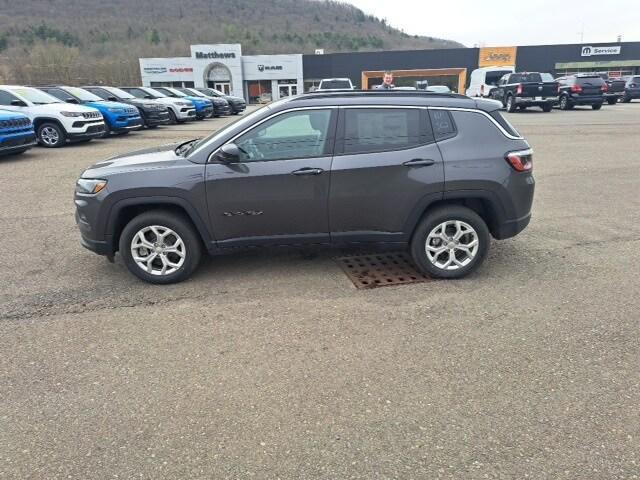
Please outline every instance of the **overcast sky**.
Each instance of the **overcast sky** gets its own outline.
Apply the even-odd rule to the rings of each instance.
[[[545,0],[459,0],[455,1],[381,0],[345,0],[368,13],[387,20],[392,26],[403,29],[406,33],[439,37],[458,41],[467,46],[502,46],[544,44],[614,42],[619,34],[623,41],[640,41],[640,0],[593,0],[571,1]]]

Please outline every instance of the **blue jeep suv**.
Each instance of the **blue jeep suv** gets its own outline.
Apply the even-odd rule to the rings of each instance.
[[[94,108],[100,111],[104,118],[106,130],[104,136],[108,136],[111,132],[121,134],[125,134],[132,130],[137,130],[143,127],[143,120],[138,109],[134,106],[119,102],[110,101],[106,101],[94,94],[82,88],[65,86],[50,86],[46,87],[36,87],[41,90],[65,102],[79,104]]]
[[[30,119],[26,116],[22,114],[9,111],[0,110],[0,155],[13,154],[17,154],[22,153],[29,149],[36,144],[36,139],[33,125]]]
[[[156,90],[170,97],[177,98],[182,98],[193,102],[196,112],[196,118],[199,120],[213,116],[214,112],[213,102],[205,98],[186,94],[174,88],[168,87],[152,87]]]

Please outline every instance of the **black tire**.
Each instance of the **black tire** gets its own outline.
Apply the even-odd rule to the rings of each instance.
[[[517,107],[513,95],[508,95],[506,99],[506,103],[505,104],[507,112],[512,113],[516,111]]]
[[[413,236],[410,248],[412,257],[417,267],[424,273],[435,278],[445,278],[452,279],[461,278],[469,274],[479,267],[486,257],[491,239],[490,233],[487,226],[480,216],[472,210],[461,206],[453,205],[437,208],[427,214],[420,223]],[[475,255],[468,264],[453,270],[443,269],[432,263],[429,259],[426,252],[426,243],[430,233],[439,225],[445,222],[458,220],[464,222],[475,230],[478,241],[478,247]]]
[[[611,98],[607,99],[607,103],[610,105],[615,105],[617,102],[617,98],[613,97],[615,98]]]
[[[595,110],[600,110],[602,107],[602,103],[598,103],[600,104],[595,104],[591,105],[592,109]]]
[[[176,115],[172,109],[169,109],[170,124],[174,125],[178,124],[177,116]]]
[[[37,134],[38,144],[47,148],[58,148],[66,144],[66,133],[62,127],[56,123],[50,122],[45,122],[38,127]],[[54,132],[58,139],[55,139],[52,132]]]
[[[196,269],[200,262],[202,254],[202,244],[197,232],[189,220],[181,215],[165,210],[153,210],[141,214],[132,219],[125,227],[120,237],[119,246],[119,251],[129,271],[139,278],[147,282],[155,284],[167,284],[180,282],[188,278]],[[181,239],[184,245],[185,256],[183,264],[174,272],[160,276],[143,271],[133,258],[131,251],[131,243],[135,235],[142,229],[151,226],[159,226],[173,230]]]
[[[559,106],[560,110],[571,110],[573,107],[567,95],[562,95],[560,98],[559,102]]]
[[[542,110],[542,111],[547,113],[552,111],[552,109],[553,105],[551,103],[547,103],[541,106]]]
[[[625,96],[622,97],[620,101],[623,103],[629,103],[631,102],[631,98],[625,95]]]

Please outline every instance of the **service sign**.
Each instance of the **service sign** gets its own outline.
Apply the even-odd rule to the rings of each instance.
[[[621,45],[615,46],[607,46],[603,47],[585,46],[581,47],[581,56],[586,57],[586,56],[609,55],[617,55],[621,53]]]

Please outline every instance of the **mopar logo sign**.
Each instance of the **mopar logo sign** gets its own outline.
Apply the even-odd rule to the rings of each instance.
[[[234,52],[228,53],[220,53],[213,51],[215,52],[195,52],[195,59],[218,59],[233,58],[237,58]]]
[[[167,72],[167,68],[165,67],[144,67],[143,69],[144,73],[151,74],[162,74]]]
[[[581,56],[586,57],[584,56],[605,55],[617,55],[621,53],[621,46],[616,46],[603,47],[583,46],[581,49]]]
[[[266,66],[261,64],[257,66],[259,72],[270,71],[279,71],[283,70],[283,67],[279,65],[277,66]]]

